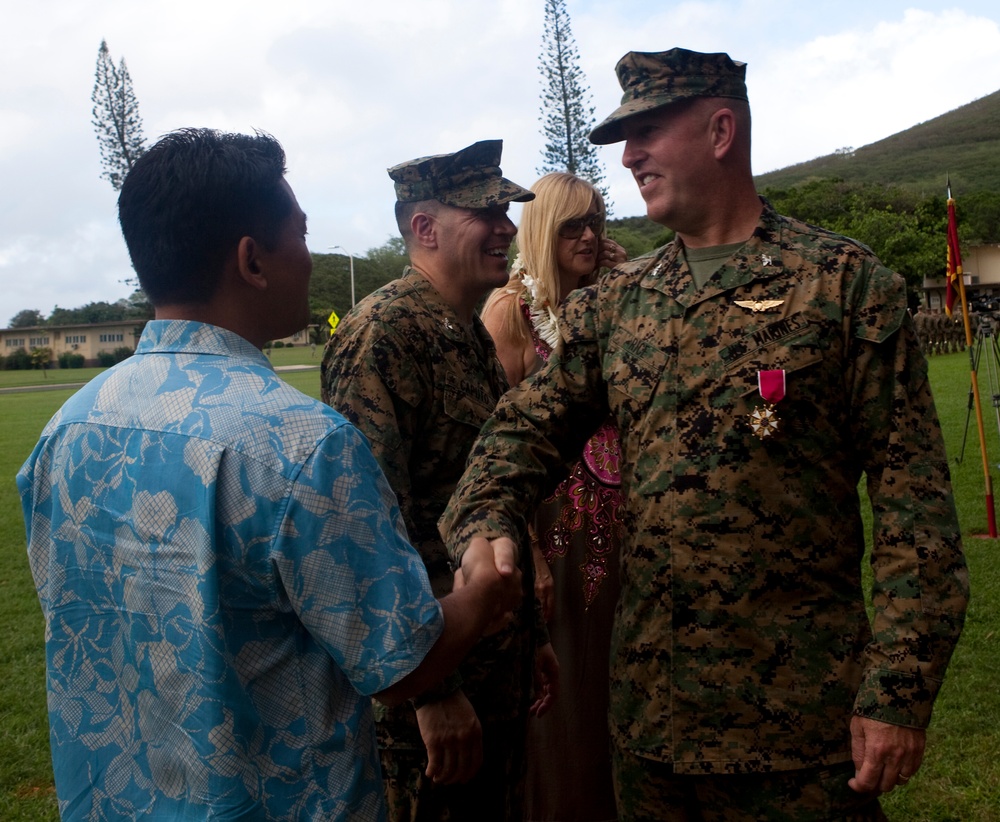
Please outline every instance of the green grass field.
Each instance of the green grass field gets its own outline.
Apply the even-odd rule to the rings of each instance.
[[[952,464],[954,488],[971,572],[973,596],[963,637],[956,651],[928,733],[928,750],[922,770],[905,789],[898,789],[883,800],[891,822],[995,822],[1000,816],[1000,767],[995,752],[1000,749],[1000,656],[997,649],[1000,638],[1000,541],[981,537],[987,530],[983,469],[975,420],[970,421],[963,460],[957,463],[966,427],[969,386],[969,359],[964,353],[931,358],[931,378]],[[40,822],[57,819],[52,783],[45,710],[43,624],[25,556],[24,531],[13,477],[33,446],[47,419],[71,393],[72,388],[44,392],[0,394],[3,423],[0,433],[0,712],[0,818],[6,822]],[[1000,461],[1000,437],[993,395],[1000,394],[1000,386],[991,386],[986,362],[980,363],[980,386],[991,471],[996,475]],[[276,366],[319,365],[320,350],[313,355],[309,348],[276,349],[271,357]],[[319,396],[318,370],[283,371],[289,382],[312,396]],[[43,378],[47,385],[61,379],[72,383],[93,372],[55,371]],[[10,385],[1,379],[15,372],[0,372],[0,388]]]

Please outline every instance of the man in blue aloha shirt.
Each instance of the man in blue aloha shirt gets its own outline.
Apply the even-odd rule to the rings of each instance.
[[[139,281],[156,310],[133,357],[95,379],[70,399],[50,422],[17,478],[28,535],[28,554],[46,622],[48,705],[57,796],[63,820],[162,819],[295,820],[385,818],[369,696],[398,704],[450,671],[496,615],[516,605],[520,586],[509,560],[483,555],[464,565],[467,586],[438,601],[431,591],[422,562],[407,542],[394,496],[360,433],[338,413],[282,382],[260,348],[307,325],[311,258],[305,242],[306,219],[284,177],[284,153],[274,138],[189,129],[169,134],[140,158],[125,180],[118,203],[121,226]]]

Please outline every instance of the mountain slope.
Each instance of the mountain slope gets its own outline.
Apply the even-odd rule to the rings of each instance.
[[[945,114],[872,144],[859,148],[848,154],[833,154],[757,176],[757,188],[787,188],[815,178],[839,178],[847,181],[884,184],[896,183],[926,194],[944,191],[949,176],[955,196],[977,190],[1000,190],[1000,90]]]

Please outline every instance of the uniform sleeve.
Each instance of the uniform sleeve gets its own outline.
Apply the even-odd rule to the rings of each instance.
[[[292,606],[305,626],[341,668],[360,693],[372,694],[385,689],[417,668],[443,630],[443,613],[431,590],[422,559],[408,543],[393,495],[366,442],[351,425],[338,427],[324,439],[292,485],[289,502],[275,546],[274,560]]]
[[[411,447],[419,422],[414,412],[426,394],[423,372],[400,335],[380,320],[372,320],[361,329],[330,349],[325,358],[322,379],[323,401],[342,413],[367,437],[374,455],[397,497],[405,522],[414,522],[410,512],[413,498],[410,479],[410,463]]]
[[[503,395],[472,449],[467,467],[438,526],[453,559],[458,560],[473,535],[509,536],[519,544],[527,544],[526,518],[565,475],[566,465],[581,452],[585,443],[608,415],[607,392],[601,373],[596,329],[592,310],[593,288],[577,291],[562,307],[560,328],[564,338],[540,371]]]
[[[856,714],[899,725],[925,727],[930,719],[932,706],[962,627],[969,593],[968,578],[941,431],[928,380],[926,363],[905,307],[903,280],[876,265],[859,279],[855,298],[850,384],[852,392],[852,435],[864,466],[873,513],[873,641],[866,650],[864,675],[855,703]]]

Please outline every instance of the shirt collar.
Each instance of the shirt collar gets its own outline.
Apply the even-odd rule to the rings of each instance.
[[[680,272],[686,267],[678,239],[669,243],[658,257],[657,262],[643,275],[642,286],[663,292],[685,307],[689,307],[703,300],[746,285],[756,280],[767,280],[779,275],[783,269],[781,249],[782,219],[766,199],[761,198],[764,206],[756,228],[751,236],[720,270],[718,277],[713,277],[700,289],[696,287],[689,273],[682,277]]]
[[[184,320],[152,320],[147,323],[137,346],[135,354],[164,353],[180,353],[237,357],[251,360],[272,370],[273,366],[262,351],[240,335],[224,328],[200,322]]]

